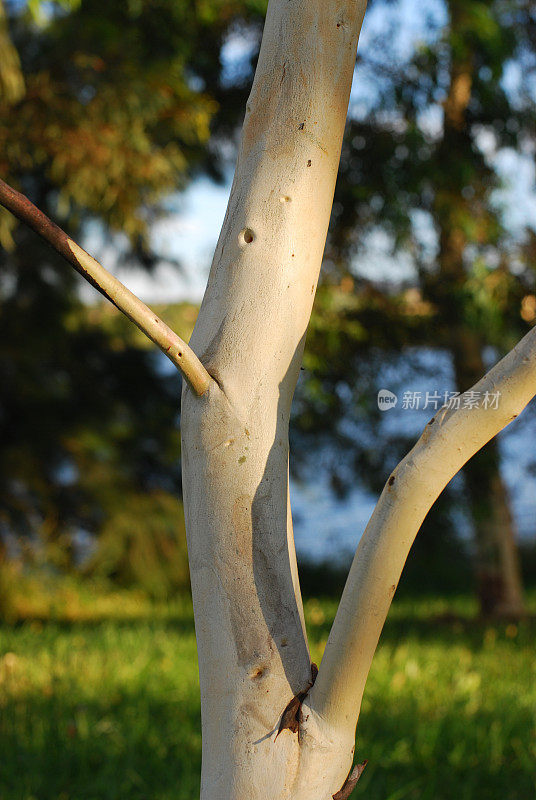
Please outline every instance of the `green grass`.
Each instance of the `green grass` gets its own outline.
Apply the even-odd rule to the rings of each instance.
[[[21,601],[26,618],[0,628],[0,800],[193,800],[198,797],[201,744],[195,638],[189,601],[153,606],[134,593],[93,594],[70,587],[47,606],[28,591]],[[532,800],[536,795],[536,659],[534,622],[493,626],[470,622],[472,603],[464,600],[402,601],[393,607],[370,676],[359,726],[357,757],[370,762],[354,794],[370,800]],[[309,600],[306,605],[313,657],[319,660],[335,607],[334,601]],[[438,616],[453,608],[460,618]]]

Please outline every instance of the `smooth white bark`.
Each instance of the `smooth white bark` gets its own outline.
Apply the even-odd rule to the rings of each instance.
[[[363,0],[270,0],[254,86],[247,104],[242,141],[227,213],[191,345],[216,382],[201,399],[184,390],[182,419],[184,494],[199,656],[203,728],[202,799],[207,800],[262,800],[302,796],[302,752],[297,735],[285,730],[274,742],[282,710],[309,682],[311,671],[298,586],[288,498],[288,420],[327,232],[364,4]],[[348,771],[353,743],[349,739],[331,781],[322,781],[324,800],[339,789]],[[312,727],[307,742],[341,750]]]

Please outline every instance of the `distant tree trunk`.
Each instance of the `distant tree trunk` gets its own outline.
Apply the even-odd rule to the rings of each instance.
[[[480,611],[483,616],[498,616],[516,617],[524,614],[522,582],[516,538],[515,526],[510,509],[509,497],[500,470],[500,455],[496,442],[492,441],[467,464],[463,471],[474,531],[476,580]],[[478,376],[485,372],[480,336],[459,319],[452,293],[444,293],[445,306],[439,310],[448,326],[450,344],[449,348],[453,363],[457,390],[463,392],[476,383]],[[444,279],[445,274],[442,268],[439,275]]]
[[[445,111],[443,149],[445,158],[453,163],[452,185],[441,187],[436,196],[436,216],[439,226],[439,273],[434,295],[442,320],[445,325],[454,367],[457,388],[461,393],[471,387],[485,371],[482,353],[484,343],[479,333],[467,324],[464,312],[463,286],[467,277],[464,266],[466,239],[460,223],[459,212],[463,176],[456,173],[456,153],[463,153],[470,144],[466,111],[471,97],[473,67],[472,58],[468,56],[452,63],[450,86],[444,106]],[[496,443],[492,442],[465,467],[464,472],[475,535],[476,555],[476,580],[481,613],[485,616],[521,616],[524,612],[522,584],[514,524],[510,510],[508,495],[500,471],[500,456]],[[450,4],[452,27],[456,26],[464,9],[457,1]]]
[[[500,456],[497,444],[494,439],[468,463],[463,471],[470,505],[475,537],[477,590],[482,615],[517,617],[524,613],[524,608],[521,573],[516,542],[516,534],[507,491],[500,470]],[[453,334],[452,354],[458,390],[463,391],[475,383],[478,377],[485,371],[479,337],[472,331],[459,327]]]
[[[496,442],[492,441],[463,468],[474,531],[476,558],[476,582],[481,615],[491,617],[516,617],[524,614],[522,583],[514,523],[510,509],[509,499],[500,471],[500,456]],[[463,317],[461,290],[466,277],[463,261],[465,242],[463,234],[456,226],[454,219],[454,208],[447,210],[443,208],[438,216],[441,224],[438,284],[433,294],[446,330],[454,369],[457,391],[464,392],[486,371],[482,354],[483,342],[480,334],[469,326]],[[447,140],[451,146],[453,137],[451,131]]]
[[[5,542],[0,531],[0,622],[9,619],[11,610],[12,590],[12,582],[8,570],[9,569],[7,549]]]

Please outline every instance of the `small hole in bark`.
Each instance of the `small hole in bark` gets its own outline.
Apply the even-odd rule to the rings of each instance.
[[[239,237],[239,243],[243,245],[252,243],[255,237],[253,231],[249,228],[245,228],[240,232]]]
[[[310,167],[312,164],[312,162],[310,158],[307,162],[307,167]]]
[[[389,478],[388,483],[388,485],[392,486],[394,484],[395,480],[395,476],[393,475]]]
[[[252,670],[250,674],[250,678],[253,680],[257,680],[263,677],[267,668],[261,666]]]
[[[435,420],[435,416],[434,418],[433,416],[429,422],[429,425],[433,424]]]
[[[305,122],[303,122],[299,124],[298,129],[299,130],[303,130],[305,126]]]

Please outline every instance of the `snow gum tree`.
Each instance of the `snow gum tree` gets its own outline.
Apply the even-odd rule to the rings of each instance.
[[[202,800],[342,800],[350,795],[365,765],[352,767],[356,728],[364,687],[377,642],[408,552],[426,513],[446,484],[471,456],[520,413],[536,392],[536,331],[532,331],[472,389],[481,392],[501,392],[498,408],[444,407],[429,422],[417,444],[389,477],[357,551],[319,670],[310,661],[297,573],[288,490],[288,427],[290,407],[298,373],[325,242],[356,55],[357,41],[365,9],[365,0],[270,0],[256,76],[246,110],[241,146],[227,212],[198,320],[189,346],[24,197],[3,183],[0,188],[1,202],[43,236],[162,349],[186,378],[182,401],[184,497],[200,671],[203,735]]]

